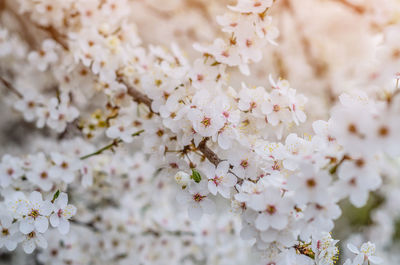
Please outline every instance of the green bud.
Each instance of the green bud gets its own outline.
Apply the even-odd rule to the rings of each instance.
[[[197,183],[199,183],[201,180],[201,176],[199,172],[195,169],[192,169],[192,173],[191,178],[192,179]]]

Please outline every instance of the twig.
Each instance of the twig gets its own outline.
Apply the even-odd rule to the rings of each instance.
[[[95,152],[87,155],[85,155],[79,158],[82,160],[86,159],[93,156],[101,154],[104,151],[110,149],[115,146],[116,146],[120,143],[123,142],[122,139],[118,138],[116,139],[115,139],[109,144],[101,148]],[[144,132],[144,130],[140,130],[140,131],[133,133],[132,136],[137,136]]]
[[[343,5],[344,5],[349,8],[355,12],[359,14],[364,14],[366,10],[365,9],[363,6],[357,5],[354,4],[349,2],[346,0],[336,0],[336,2],[341,3]]]
[[[21,98],[22,100],[23,96],[16,88],[12,86],[10,82],[6,81],[3,77],[0,77],[0,80],[6,88],[12,92],[20,98]]]

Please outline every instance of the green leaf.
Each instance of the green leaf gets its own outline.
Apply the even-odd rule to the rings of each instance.
[[[199,172],[195,169],[192,169],[192,173],[191,178],[192,179],[197,183],[199,183],[201,180],[201,176]]]
[[[59,197],[60,193],[60,192],[58,189],[55,193],[51,202],[54,203],[55,200]]]

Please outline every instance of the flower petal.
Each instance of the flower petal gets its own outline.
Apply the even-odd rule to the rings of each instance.
[[[25,218],[20,222],[19,229],[23,234],[28,234],[33,231],[35,227],[34,228],[33,220],[29,218]]]
[[[60,219],[60,223],[58,227],[59,232],[63,235],[65,235],[69,232],[70,228],[70,224],[69,221],[62,219]]]
[[[38,232],[43,233],[47,231],[48,227],[48,219],[46,217],[42,216],[38,216],[35,221],[35,227]]]
[[[31,254],[34,250],[36,246],[35,245],[34,240],[30,239],[27,240],[22,243],[22,245],[23,249],[26,254]]]

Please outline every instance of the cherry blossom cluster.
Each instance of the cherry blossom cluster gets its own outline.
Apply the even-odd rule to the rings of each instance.
[[[206,55],[211,55],[219,62],[228,66],[238,66],[241,72],[246,75],[250,75],[248,64],[255,62],[259,62],[262,58],[262,48],[268,43],[276,44],[275,40],[278,36],[279,32],[277,28],[273,26],[271,17],[266,15],[274,2],[273,0],[261,1],[257,1],[239,0],[235,6],[228,6],[232,12],[226,13],[222,16],[217,17],[218,24],[222,26],[222,31],[230,35],[228,40],[217,38],[211,46],[204,47],[197,44],[195,48]]]
[[[49,221],[52,227],[57,227],[61,234],[68,234],[70,225],[69,220],[76,212],[76,207],[68,203],[68,197],[66,193],[57,192],[52,199],[47,199],[43,200],[41,192],[34,191],[27,196],[21,192],[12,192],[2,205],[2,209],[0,222],[2,231],[0,245],[10,251],[14,250],[17,246],[17,244],[21,243],[23,250],[28,254],[32,253],[36,247],[47,248],[48,243],[44,236],[49,227]]]
[[[4,10],[30,34],[0,26],[0,86],[5,88],[5,102],[42,133],[42,138],[33,135],[30,155],[3,155],[0,165],[0,222],[2,230],[0,245],[13,251],[20,242],[25,253],[32,253],[37,246],[43,248],[36,257],[44,264],[164,264],[167,259],[173,264],[238,264],[253,263],[288,265],[333,265],[339,258],[338,241],[330,236],[336,221],[345,211],[343,205],[347,200],[356,208],[367,206],[370,194],[387,199],[370,212],[375,223],[368,232],[376,237],[388,225],[384,240],[378,240],[378,254],[391,242],[399,210],[393,202],[396,198],[399,163],[394,162],[400,155],[400,113],[398,64],[400,56],[396,23],[381,31],[382,47],[376,46],[376,62],[368,68],[367,86],[374,93],[367,93],[359,83],[350,91],[341,95],[338,102],[326,110],[330,114],[326,120],[309,120],[315,116],[310,100],[291,86],[289,81],[274,74],[265,75],[261,84],[250,79],[254,64],[261,61],[268,44],[277,45],[279,33],[269,14],[276,4],[271,0],[240,0],[216,20],[224,33],[209,44],[194,44],[195,55],[192,59],[176,42],[168,46],[145,44],[131,15],[135,7],[129,0],[55,1],[51,0],[5,1]],[[360,250],[351,243],[348,248],[356,257],[342,261],[345,265],[378,264],[384,261],[375,255],[374,236],[364,236]],[[49,224],[61,233],[48,230]],[[68,204],[68,197],[75,205]]]

